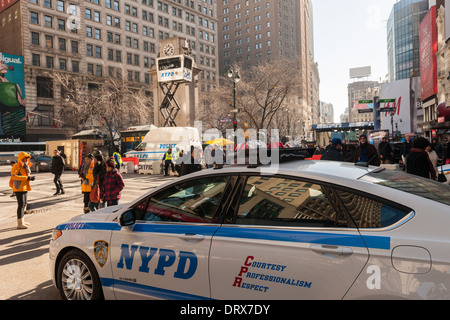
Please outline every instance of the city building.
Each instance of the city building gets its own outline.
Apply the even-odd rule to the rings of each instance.
[[[73,116],[62,98],[61,89],[53,79],[53,74],[62,73],[82,84],[82,91],[88,91],[108,77],[124,76],[132,88],[143,90],[151,97],[155,79],[150,73],[161,51],[160,41],[175,37],[186,38],[190,53],[201,70],[195,84],[201,93],[218,84],[218,36],[217,9],[215,1],[181,0],[174,1],[146,0],[32,0],[17,1],[10,0],[14,4],[0,12],[0,33],[2,37],[0,44],[0,52],[24,56],[25,72],[26,110],[31,116],[27,126],[27,140],[46,140],[65,138],[79,130],[71,121]],[[150,123],[124,123],[124,129],[130,125],[151,124]]]
[[[429,11],[421,26],[421,31],[423,34],[423,44],[424,49],[421,53],[421,57],[424,62],[424,68],[426,72],[426,76],[421,79],[423,89],[426,93],[422,97],[422,106],[424,115],[423,130],[425,136],[429,138],[437,137],[442,142],[448,143],[450,135],[450,33],[450,0],[438,0],[435,5]]]
[[[374,121],[373,108],[373,103],[368,101],[373,101],[374,97],[379,95],[380,89],[380,84],[376,81],[369,81],[368,78],[371,74],[371,66],[367,67],[353,68],[349,70],[350,78],[354,81],[348,84],[348,112],[349,122],[370,122]],[[368,102],[361,102],[366,101]]]
[[[420,75],[419,32],[419,25],[425,15],[429,10],[431,1],[427,0],[401,0],[394,4],[391,13],[387,22],[387,45],[388,73],[390,82],[408,78],[411,76],[415,77]]]
[[[301,74],[301,87],[297,95],[292,101],[296,101],[294,108],[298,111],[298,115],[302,128],[308,128],[305,132],[304,139],[313,140],[313,134],[310,130],[312,123],[319,123],[319,78],[318,65],[314,62],[313,21],[313,8],[311,0],[270,1],[238,0],[234,1],[228,0],[220,0],[218,4],[218,21],[221,36],[218,42],[219,52],[220,74],[224,74],[234,64],[240,65],[243,71],[262,62],[271,61],[282,58],[286,58],[293,61],[293,71]]]
[[[320,102],[320,122],[318,123],[334,123],[334,109],[333,104],[324,102]]]

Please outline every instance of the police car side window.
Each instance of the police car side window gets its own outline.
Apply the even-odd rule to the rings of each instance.
[[[135,211],[138,215],[137,220],[200,223],[217,223],[216,211],[230,177],[211,177],[192,180],[171,187],[151,196],[146,206],[146,209],[138,213],[140,205],[135,207]]]
[[[401,206],[393,204],[387,204],[382,202],[350,191],[336,190],[336,192],[339,196],[358,228],[380,228],[387,227],[399,221],[413,210]]]
[[[247,178],[247,182],[241,197],[235,224],[254,225],[285,226],[326,227],[331,227],[348,226],[343,207],[336,204],[330,196],[330,188],[324,187],[318,184],[298,180],[294,180],[276,177],[252,176]]]

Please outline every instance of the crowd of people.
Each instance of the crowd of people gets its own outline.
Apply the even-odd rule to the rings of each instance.
[[[100,152],[86,155],[83,162],[78,171],[81,183],[81,190],[83,197],[83,212],[87,213],[108,206],[117,205],[121,197],[121,193],[125,185],[119,170],[122,160],[117,150],[110,158],[105,158]],[[402,159],[406,172],[415,175],[438,181],[439,171],[438,167],[444,164],[450,164],[450,143],[445,147],[434,138],[430,141],[423,137],[417,137],[413,139],[407,136],[402,146]],[[347,144],[345,140],[334,138],[326,148],[317,148],[315,154],[320,154],[322,160],[353,162],[363,162],[371,165],[378,166],[394,162],[394,151],[391,144],[384,137],[377,148],[368,142],[367,136],[363,134],[359,138],[359,144]],[[9,184],[17,201],[17,229],[27,229],[30,225],[23,219],[27,206],[27,193],[32,190],[30,182],[36,179],[31,174],[30,154],[22,151],[18,156],[17,162],[12,163],[11,176]],[[174,155],[171,148],[166,152],[162,159],[165,176],[169,175],[169,168],[180,176],[200,170],[201,164],[193,146],[185,155],[184,150],[177,150]],[[52,172],[56,189],[54,196],[65,194],[61,177],[65,166],[65,158],[58,149],[53,151],[54,155],[52,159]],[[214,147],[208,154],[213,160],[219,151],[220,158],[223,156],[223,150]]]
[[[83,162],[78,171],[81,185],[81,190],[83,197],[83,212],[86,213],[97,210],[106,206],[110,206],[117,205],[121,197],[121,192],[125,186],[123,178],[117,168],[120,164],[120,159],[112,157],[107,160],[99,151],[95,155],[91,154],[86,155]],[[30,182],[35,180],[35,176],[31,176],[31,155],[25,152],[21,152],[18,156],[17,162],[12,163],[11,174],[9,185],[12,189],[13,193],[17,200],[17,229],[28,229],[29,223],[25,222],[24,216],[27,208],[27,200],[28,192],[32,190]],[[56,189],[54,196],[65,194],[61,177],[64,169],[65,163],[64,157],[59,150],[54,150],[54,155],[52,159],[52,169],[51,171],[54,176],[54,182]]]
[[[430,142],[427,138],[421,137],[417,137],[413,139],[407,135],[401,149],[401,161],[403,164],[406,172],[412,174],[434,180],[437,180],[439,175],[439,166],[446,164],[450,164],[450,143],[448,143],[446,148],[434,137]],[[359,138],[359,142],[357,145],[351,144],[347,144],[345,140],[337,138],[332,139],[326,148],[317,148],[315,154],[321,154],[321,160],[327,160],[353,162],[355,163],[360,162],[368,163],[369,165],[378,166],[382,164],[391,164],[395,162],[394,157],[394,150],[390,142],[387,141],[386,137],[383,137],[377,148],[368,142],[367,136],[363,134]]]

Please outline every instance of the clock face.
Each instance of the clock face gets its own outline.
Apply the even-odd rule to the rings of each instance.
[[[163,49],[163,52],[165,56],[172,56],[174,53],[174,47],[173,45],[169,43],[170,44],[166,44]]]

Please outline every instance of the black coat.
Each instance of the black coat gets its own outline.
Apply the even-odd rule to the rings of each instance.
[[[337,150],[336,146],[330,146],[324,154],[322,155],[321,160],[341,161],[344,161],[344,157],[343,156],[339,150]]]
[[[422,152],[417,152],[411,151],[407,157],[406,166],[406,172],[415,175],[430,179],[431,173],[432,175],[430,168],[430,163],[426,154]]]
[[[62,174],[63,170],[64,170],[65,162],[63,157],[58,155],[59,156],[54,156],[52,157],[52,161],[51,172],[54,174]]]

